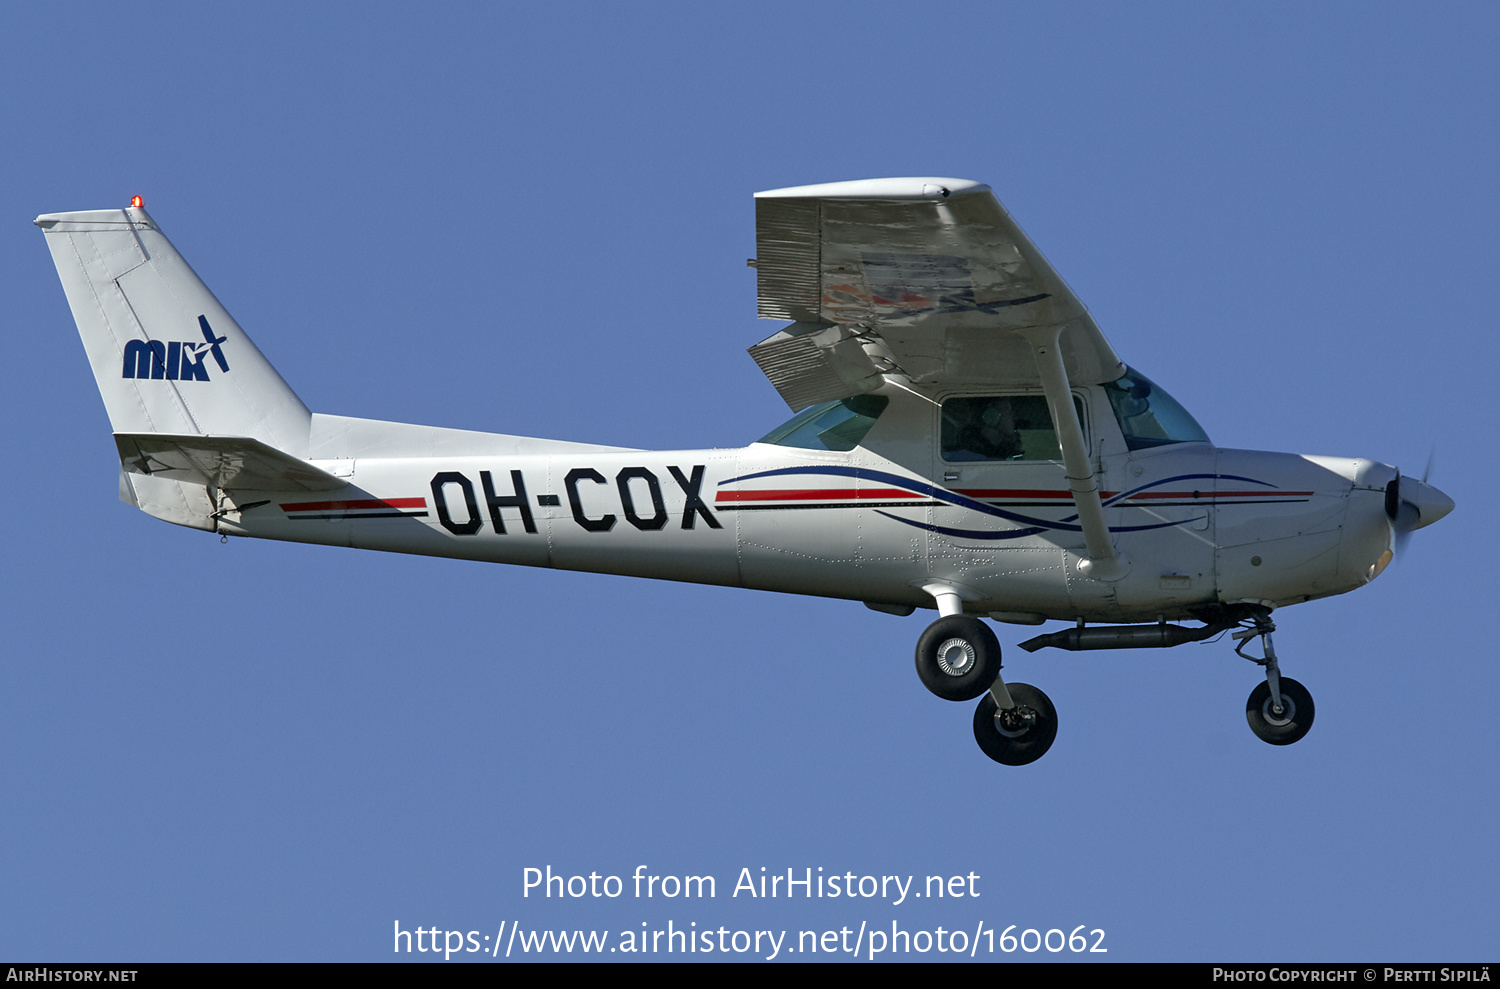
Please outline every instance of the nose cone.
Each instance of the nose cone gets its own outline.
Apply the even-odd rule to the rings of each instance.
[[[1410,528],[1422,528],[1439,520],[1451,512],[1455,506],[1454,501],[1440,490],[1424,481],[1403,477],[1400,483],[1400,500],[1416,510],[1419,519]]]

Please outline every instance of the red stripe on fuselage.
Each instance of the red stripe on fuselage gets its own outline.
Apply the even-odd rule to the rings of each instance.
[[[425,498],[368,499],[281,504],[280,508],[285,512],[322,511],[393,508],[422,508],[426,506]]]
[[[762,501],[841,500],[883,499],[923,497],[917,493],[898,488],[865,488],[861,489],[801,489],[779,490],[721,491],[716,494],[715,502]]]

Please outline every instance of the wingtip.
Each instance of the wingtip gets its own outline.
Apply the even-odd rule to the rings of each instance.
[[[989,190],[989,185],[971,180],[939,177],[895,177],[834,182],[771,190],[755,193],[756,199],[789,198],[911,200],[927,200]]]

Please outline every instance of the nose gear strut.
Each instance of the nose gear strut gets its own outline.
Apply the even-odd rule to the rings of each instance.
[[[1279,716],[1284,712],[1280,690],[1280,673],[1271,636],[1276,627],[1270,616],[1268,611],[1260,611],[1250,620],[1251,626],[1231,635],[1239,643],[1234,651],[1243,658],[1265,667],[1274,713]],[[1262,638],[1263,656],[1259,658],[1248,655],[1243,651],[1250,641],[1257,637]]]
[[[1242,624],[1248,626],[1231,635],[1239,643],[1234,650],[1241,657],[1266,668],[1266,681],[1255,688],[1247,702],[1246,714],[1251,730],[1269,744],[1286,745],[1301,739],[1312,726],[1315,710],[1310,693],[1298,681],[1281,676],[1272,637],[1276,627],[1268,609],[1258,609]],[[1262,639],[1262,657],[1256,657],[1243,651],[1254,638]]]

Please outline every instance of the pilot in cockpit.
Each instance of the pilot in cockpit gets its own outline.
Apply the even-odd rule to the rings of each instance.
[[[986,397],[946,402],[944,412],[949,421],[944,432],[953,437],[953,442],[944,442],[946,458],[950,460],[1008,460],[1020,457],[1024,449],[1017,427],[1016,413],[1010,397]]]

